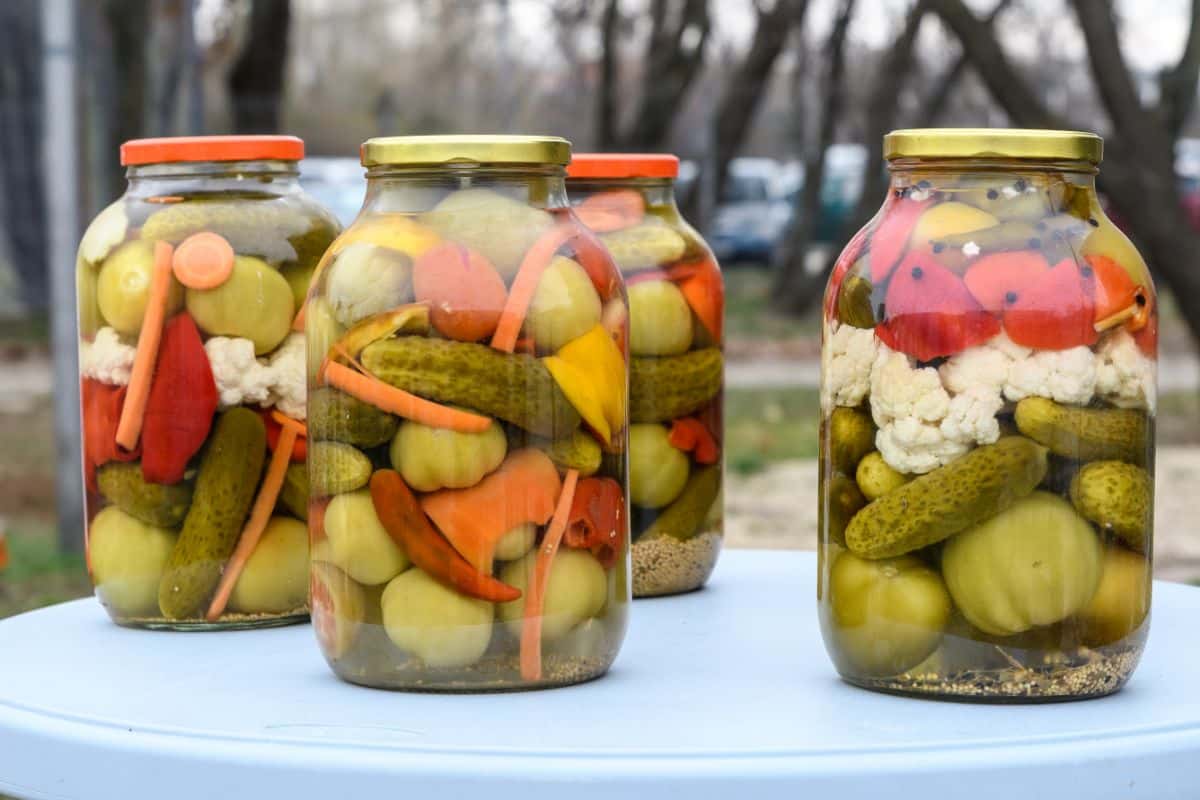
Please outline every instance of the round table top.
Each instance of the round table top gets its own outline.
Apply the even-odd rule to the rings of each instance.
[[[686,596],[637,602],[625,647],[609,676],[589,684],[542,692],[481,695],[410,694],[370,690],[342,683],[327,669],[306,626],[250,632],[176,634],[118,629],[92,599],[65,604],[0,621],[0,794],[37,798],[249,797],[328,798],[375,795],[511,798],[728,797],[739,791],[755,798],[787,797],[880,798],[963,796],[1012,799],[1023,788],[1075,797],[1192,797],[1195,783],[1192,767],[1200,753],[1200,696],[1193,684],[1200,655],[1194,622],[1200,618],[1200,589],[1157,583],[1153,634],[1141,667],[1125,690],[1107,699],[1031,706],[976,705],[901,698],[854,689],[838,680],[823,650],[815,612],[815,559],[809,552],[727,551],[709,589]]]

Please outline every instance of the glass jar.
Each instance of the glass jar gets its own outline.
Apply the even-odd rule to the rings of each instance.
[[[884,139],[892,183],[881,210],[842,252],[825,295],[821,382],[819,608],[827,648],[842,678],[861,687],[907,694],[980,701],[1036,702],[1100,696],[1118,690],[1134,671],[1147,634],[1150,591],[1157,340],[1156,295],[1149,271],[1133,246],[1103,213],[1094,185],[1103,145],[1098,136],[1076,132],[962,129],[897,131]]]
[[[88,565],[98,598],[116,623],[138,627],[180,629],[261,627],[307,619],[307,493],[302,426],[305,410],[304,340],[293,324],[314,268],[340,229],[334,218],[299,188],[298,171],[304,143],[285,135],[151,139],[126,142],[120,151],[129,179],[125,195],[96,216],[81,241],[76,262]]]
[[[578,217],[595,232],[613,256],[627,283],[631,313],[630,340],[631,365],[630,446],[633,588],[635,598],[692,591],[704,585],[714,569],[723,541],[723,355],[724,288],[720,271],[711,249],[679,213],[673,192],[680,162],[675,156],[648,154],[576,154],[568,168],[568,189]]]
[[[570,212],[563,183],[570,143],[551,136],[377,137],[361,147],[368,184],[363,210],[322,261],[305,312],[310,348],[309,408],[313,619],[319,643],[335,674],[351,682],[382,688],[442,691],[494,691],[557,686],[589,680],[607,672],[623,638],[630,599],[627,494],[628,307],[623,284],[608,254]]]

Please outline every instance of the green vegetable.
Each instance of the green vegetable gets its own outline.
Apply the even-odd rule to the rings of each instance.
[[[329,441],[320,441],[309,444],[308,451],[309,490],[312,494],[318,496],[326,496],[352,492],[365,487],[373,471],[371,461],[361,452],[352,446],[341,442]]]
[[[112,462],[97,469],[97,481],[100,492],[107,500],[135,518],[150,525],[173,529],[183,523],[192,502],[193,486],[187,481],[170,485],[151,483],[143,479],[140,463],[128,463]]]
[[[873,286],[868,279],[857,274],[850,274],[841,285],[837,301],[838,320],[845,324],[864,329],[874,329],[876,322],[872,301]]]
[[[292,240],[305,234],[312,223],[291,203],[277,199],[253,200],[242,198],[233,200],[194,199],[167,205],[149,216],[141,228],[141,237],[148,241],[161,240],[177,245],[193,233],[212,230],[226,239],[238,255],[258,257],[272,264],[297,261],[299,254]],[[305,246],[306,256],[314,247]],[[329,235],[322,231],[321,238]]]
[[[588,477],[599,471],[603,457],[601,448],[595,437],[578,429],[570,435],[559,439],[551,440],[540,437],[529,438],[528,445],[542,449],[560,469],[577,469],[582,477]]]
[[[630,322],[630,352],[636,356],[673,356],[683,354],[691,348],[693,339],[693,321],[691,309],[681,290],[674,284],[665,280],[650,280],[637,283],[628,290]]]
[[[1138,552],[1146,552],[1148,539],[1153,520],[1153,482],[1147,471],[1140,467],[1117,461],[1098,461],[1084,465],[1071,481],[1070,492],[1071,501],[1080,514],[1106,531],[1110,531]]]
[[[401,425],[390,446],[390,458],[393,465],[412,489],[423,493],[445,488],[465,488],[474,485],[500,466],[507,452],[507,443],[503,430],[495,423],[481,433],[462,433],[446,429],[439,429],[411,421],[404,421]]]
[[[290,464],[285,474],[278,501],[280,505],[298,519],[303,520],[308,520],[309,488],[307,470],[305,464]]]
[[[222,413],[216,421],[198,471],[192,504],[184,520],[181,533],[173,548],[159,586],[159,608],[168,619],[183,619],[201,614],[205,603],[218,584],[223,566],[233,551],[254,497],[263,468],[266,440],[265,426],[260,416],[247,408],[237,407]]]
[[[87,338],[93,337],[99,329],[105,325],[105,321],[99,307],[98,298],[98,270],[79,258],[76,264],[76,290],[78,317],[78,328],[80,337]]]
[[[595,617],[603,611],[608,595],[608,582],[605,570],[589,551],[563,548],[559,550],[551,564],[544,597],[542,634],[544,641],[551,642],[560,639],[585,620]],[[533,575],[537,552],[533,552],[518,561],[506,565],[499,576],[501,581],[522,591],[523,596],[528,589],[529,578]],[[498,618],[506,624],[512,636],[519,637],[524,619],[525,597],[498,605]]]
[[[186,293],[187,309],[200,329],[207,335],[247,338],[254,342],[256,356],[275,350],[289,333],[295,308],[291,288],[285,278],[276,270],[258,258],[237,256],[230,277],[216,288],[204,290],[188,289]]]
[[[176,531],[148,524],[128,514],[114,505],[101,510],[90,523],[88,531],[89,558],[97,596],[105,607],[117,618],[146,616],[157,614],[159,583],[176,540]]]
[[[997,514],[1032,492],[1041,481],[1047,471],[1047,454],[1044,448],[1023,437],[1002,437],[994,444],[980,446],[954,461],[929,473],[919,476],[868,505],[855,515],[846,529],[846,543],[850,550],[861,557],[876,559],[905,554],[944,540]]]
[[[96,302],[103,319],[122,335],[136,336],[140,330],[148,301],[151,281],[154,269],[154,245],[144,240],[132,240],[115,249],[104,261],[98,273],[96,289]],[[171,276],[166,315],[171,315],[182,306],[183,287]]]
[[[840,546],[845,546],[845,529],[855,514],[867,504],[867,499],[854,480],[838,472],[826,483],[823,471],[820,477],[818,507],[818,531],[825,532],[829,539]]]
[[[462,595],[443,585],[421,570],[414,568],[394,578],[383,592],[382,605],[383,624],[389,638],[398,647],[422,660],[427,667],[438,668],[464,667],[474,663],[482,657],[491,639],[494,608],[492,603]]]
[[[510,281],[516,274],[525,254],[538,238],[554,224],[553,217],[545,211],[487,188],[470,188],[453,192],[440,201],[434,208],[422,215],[421,221],[446,239],[465,245],[488,259],[506,281]]]
[[[302,609],[307,605],[309,585],[309,545],[307,527],[302,523],[289,517],[277,516],[269,520],[253,552],[247,561],[231,593],[228,604],[230,610],[245,613],[282,613]]]
[[[685,541],[699,535],[703,530],[720,492],[721,472],[719,464],[694,470],[683,490],[672,504],[666,507],[642,533],[640,539],[650,539],[662,536],[668,536],[681,541]]]
[[[874,449],[875,443],[876,428],[870,414],[864,410],[839,406],[833,409],[828,422],[830,457],[833,467],[837,470],[848,475],[854,475],[859,461]]]
[[[1047,447],[1055,455],[1082,461],[1117,460],[1137,464],[1144,464],[1150,444],[1147,417],[1143,412],[1127,409],[1102,409],[1067,406],[1042,397],[1028,397],[1017,403],[1015,418],[1018,429],[1025,435]]]
[[[325,287],[325,298],[339,323],[348,327],[363,319],[408,303],[413,300],[412,259],[405,253],[366,242],[355,242],[338,251],[329,267]]]
[[[687,244],[682,235],[672,228],[658,223],[645,223],[611,233],[601,234],[600,238],[620,270],[628,272],[678,261],[684,254]]]
[[[890,492],[911,481],[912,476],[899,472],[886,463],[881,454],[877,452],[872,452],[864,456],[858,464],[856,471],[856,480],[859,488],[868,501],[872,501]]]
[[[369,491],[361,490],[337,495],[330,501],[325,514],[325,528],[329,543],[329,560],[359,583],[370,586],[385,583],[409,567],[410,563],[406,553],[388,534],[379,520]]]
[[[309,391],[307,406],[307,425],[309,436],[313,441],[328,440],[337,441],[365,448],[375,447],[391,440],[397,430],[399,422],[397,418],[371,405],[331,387],[321,387]]]
[[[556,256],[542,273],[530,304],[525,321],[525,329],[532,338],[541,352],[558,351],[562,346],[586,333],[599,323],[601,315],[600,299],[587,274],[577,262],[564,256]]]
[[[631,359],[630,374],[630,422],[664,422],[691,414],[707,405],[721,390],[723,378],[723,360],[720,350],[715,347],[690,351],[684,355],[655,358],[635,357]]]
[[[631,425],[629,432],[629,466],[630,500],[633,504],[646,508],[660,508],[673,502],[683,490],[689,478],[690,460],[686,454],[669,443],[667,427],[654,423]]]

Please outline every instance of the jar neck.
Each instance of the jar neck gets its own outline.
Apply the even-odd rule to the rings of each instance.
[[[438,190],[489,189],[532,207],[549,209],[564,208],[568,205],[564,168],[556,165],[524,166],[465,165],[420,166],[380,165],[369,168],[366,175],[367,185],[364,209],[378,212],[382,211],[416,213],[428,210],[421,199],[429,196],[424,193],[403,190],[423,189]]]
[[[237,162],[177,162],[128,166],[126,173],[128,184],[127,194],[134,197],[150,197],[166,195],[192,195],[200,193],[225,193],[286,194],[300,191],[298,162],[293,161],[257,160]]]
[[[578,198],[591,194],[618,189],[633,189],[639,191],[645,199],[647,205],[659,207],[668,206],[672,208],[676,207],[675,190],[675,180],[670,178],[622,178],[618,179],[575,178],[568,180],[568,191]]]
[[[1040,161],[1004,158],[949,158],[945,159],[913,158],[909,159],[893,159],[887,164],[891,182],[894,188],[903,188],[915,186],[923,181],[935,184],[940,180],[960,180],[966,177],[992,177],[1008,175],[1034,178],[1052,176],[1067,181],[1076,186],[1088,188],[1094,191],[1098,169],[1096,165],[1085,161],[1066,160],[1062,161]]]

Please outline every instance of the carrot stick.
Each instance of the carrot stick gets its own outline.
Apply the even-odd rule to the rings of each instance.
[[[155,243],[153,271],[127,392],[116,434],[116,442],[128,451],[135,448],[140,437],[153,374],[161,339],[172,275],[173,247],[165,242],[159,241]]]
[[[272,409],[271,413],[271,417],[285,429],[290,425],[295,429],[298,437],[308,437],[306,425],[303,421],[297,420],[284,414],[276,409]]]
[[[374,377],[359,373],[341,364],[327,360],[324,365],[324,379],[328,384],[380,409],[429,426],[468,433],[478,433],[488,429],[492,422],[490,418],[439,404],[387,384]]]
[[[224,570],[219,584],[206,614],[206,621],[215,621],[223,614],[232,591],[248,560],[257,546],[275,507],[290,460],[292,449],[299,432],[299,424],[284,415],[280,415],[282,427],[278,445],[275,450],[247,521],[240,535],[237,545]]]
[[[491,341],[491,347],[506,353],[513,353],[522,326],[542,275],[559,249],[578,232],[577,228],[569,224],[558,224],[542,235],[525,254],[510,290]]]
[[[544,599],[549,577],[550,567],[567,527],[579,477],[578,469],[569,469],[564,477],[563,488],[557,505],[536,558],[534,572],[526,595],[520,645],[520,671],[523,679],[532,681],[542,679],[542,664],[541,647]]]

